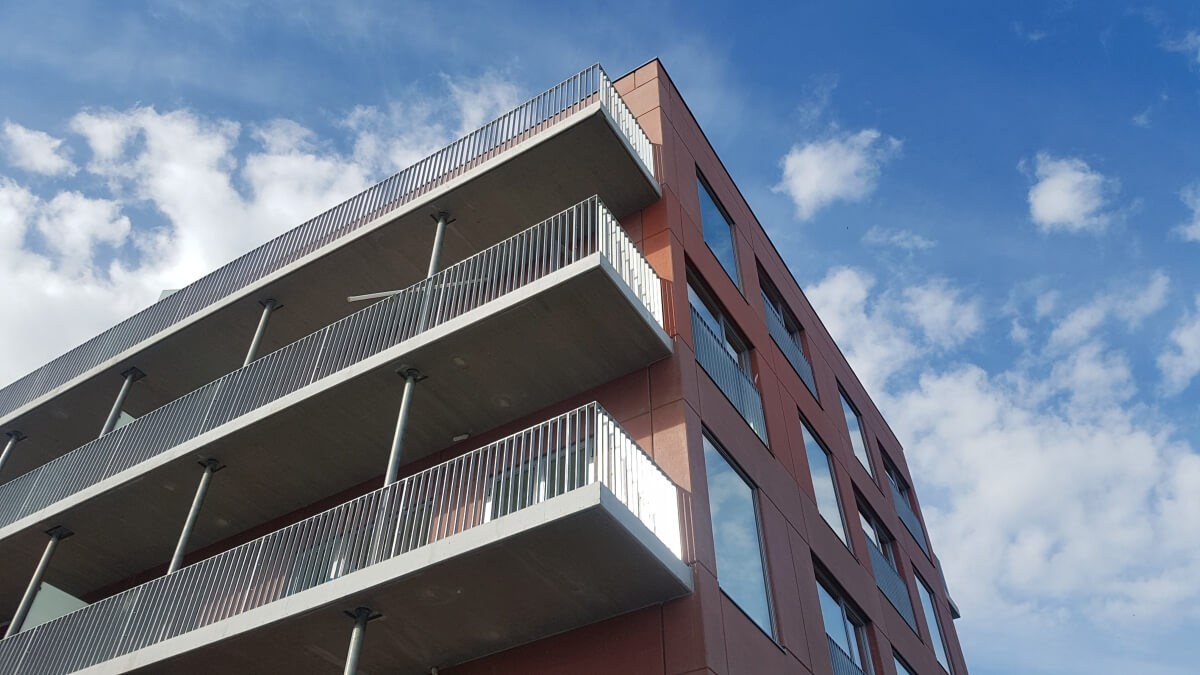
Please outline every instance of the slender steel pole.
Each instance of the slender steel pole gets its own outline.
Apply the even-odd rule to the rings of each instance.
[[[123,380],[122,385],[99,435],[102,436],[112,431],[120,417],[125,399],[132,384],[138,380],[142,379],[145,375],[138,368],[130,368],[122,373]]]
[[[2,452],[0,452],[0,469],[1,471],[16,443],[25,438],[25,435],[18,431],[13,430],[8,432],[7,431],[8,439]]]
[[[412,394],[415,383],[420,375],[415,369],[409,369],[404,372],[405,382],[401,403],[385,477],[384,486],[390,485],[397,480],[403,443],[403,437],[410,411]]]
[[[418,379],[423,379],[416,369],[409,368],[404,370],[405,384],[387,468],[385,474],[384,487],[397,481],[404,434],[411,406],[411,400],[415,383]],[[441,211],[436,215],[437,226],[426,279],[426,284],[419,316],[419,330],[425,330],[432,296],[433,285],[429,280],[437,272],[442,245],[447,224],[452,221],[447,212]]]
[[[181,565],[184,554],[193,529],[196,522],[213,474],[223,467],[216,459],[209,459],[200,463],[204,468],[194,499],[179,538],[168,569],[167,574],[175,572]]]
[[[419,317],[419,330],[425,330],[427,322],[433,290],[433,284],[427,281],[437,273],[442,245],[447,224],[451,221],[448,213],[443,211],[436,215],[437,227],[426,278],[427,282],[424,292]]]
[[[243,367],[248,365],[257,358],[257,353],[271,314],[277,307],[277,302],[273,299],[268,299],[262,302],[263,310],[257,327],[244,361]]]
[[[73,531],[61,526],[57,526],[45,532],[50,538],[32,577],[5,634],[5,639],[19,632],[41,586],[43,577],[49,565],[59,541],[72,535]]]
[[[360,658],[366,625],[373,618],[371,610],[366,607],[357,607],[352,614],[347,612],[355,621],[348,650],[344,671],[344,675],[356,675],[358,668],[358,663]]]

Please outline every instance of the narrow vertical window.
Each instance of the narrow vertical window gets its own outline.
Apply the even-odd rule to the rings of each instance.
[[[860,672],[870,673],[870,653],[865,636],[865,622],[847,607],[840,595],[827,588],[825,584],[818,580],[817,585],[821,615],[830,646],[830,656],[833,661],[835,673],[854,672],[848,669],[854,667]]]
[[[873,467],[869,457],[860,415],[857,409],[848,399],[844,391],[840,392],[842,405],[851,443],[855,456],[874,478]]]
[[[931,590],[921,577],[917,575],[917,586],[924,614],[929,631],[933,649],[938,661],[948,673],[952,673],[948,660],[944,643],[941,635],[938,617]]]
[[[733,234],[733,223],[712,193],[705,179],[698,174],[697,179],[703,237],[708,246],[736,286],[740,288],[740,279],[738,271]]]
[[[845,525],[835,480],[830,456],[802,418],[802,436],[814,489],[814,493],[819,513],[844,543],[847,543]]]
[[[718,581],[721,588],[737,605],[769,635],[774,635],[764,566],[760,531],[753,487],[706,434],[703,440],[712,527],[715,547]]]

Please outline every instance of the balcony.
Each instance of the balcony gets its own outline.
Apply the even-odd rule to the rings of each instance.
[[[833,666],[833,675],[863,675],[863,671],[847,653],[839,646],[835,640],[827,635],[828,646]]]
[[[699,316],[694,308],[690,308],[696,358],[704,370],[764,443],[768,445],[764,414],[760,395],[751,378],[726,351],[720,338],[712,332],[703,318]]]
[[[901,492],[894,482],[889,480],[894,503],[901,520],[914,539],[928,557],[930,553],[929,548],[920,520],[912,508],[908,495]]]
[[[455,436],[484,432],[670,355],[671,341],[663,329],[660,282],[610,212],[594,197],[394,295],[179,398],[121,428],[0,487],[0,531],[8,570],[32,570],[45,543],[45,522],[62,523],[77,533],[57,553],[47,581],[79,597],[167,562],[200,475],[196,459],[214,456],[229,467],[215,476],[191,542],[198,549],[382,475],[391,444],[403,381],[395,372],[400,365],[418,368],[427,378],[415,386],[402,460],[406,464],[450,445]],[[24,574],[0,575],[0,607],[14,607],[25,582]]]
[[[771,337],[804,383],[812,395],[816,398],[816,387],[811,364],[805,356],[796,336],[787,328],[783,317],[779,315],[769,298],[764,294],[763,298],[768,330]]]
[[[446,667],[686,594],[691,588],[691,571],[681,561],[678,492],[668,479],[601,407],[593,403],[434,467],[308,519],[1,641],[0,673],[52,675],[86,669],[90,672],[259,672],[267,662],[274,672],[323,672],[341,666],[352,623],[342,612],[364,605],[384,616],[368,625],[360,667],[363,672],[428,673],[431,667]]]
[[[913,609],[907,585],[892,563],[869,538],[867,544],[871,566],[879,589],[914,631],[917,631]]]
[[[429,215],[443,209],[455,219],[447,228],[441,259],[444,266],[461,261],[570,205],[597,193],[619,218],[657,199],[661,190],[653,176],[652,146],[600,67],[592,66],[412,166],[207,275],[0,390],[0,430],[20,429],[26,436],[4,466],[0,481],[7,481],[95,438],[119,389],[121,372],[134,365],[148,375],[131,389],[125,408],[138,417],[241,366],[261,311],[259,301],[273,297],[285,306],[272,315],[260,354],[279,349],[353,312],[345,297],[372,291],[403,288],[425,277],[435,229]],[[39,325],[26,321],[22,329],[37,332]]]

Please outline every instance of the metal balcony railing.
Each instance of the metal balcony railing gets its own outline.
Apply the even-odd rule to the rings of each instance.
[[[611,213],[595,196],[431,277],[255,361],[34,470],[0,486],[0,527],[7,526],[60,500],[276,400],[490,302],[597,252],[617,271],[657,322],[663,324],[659,279]]]
[[[602,483],[679,557],[681,548],[677,488],[598,403],[591,403],[268,535],[0,641],[0,673],[54,675],[92,666],[288,597],[586,485]]]
[[[900,492],[896,485],[888,480],[899,517],[907,529],[927,556],[930,554],[928,543],[926,539],[919,519],[912,507],[908,496]]]
[[[600,103],[639,157],[647,172],[653,175],[652,145],[601,67],[597,64],[575,75],[413,165],[212,272],[6,386],[0,389],[0,417],[3,417],[207,307],[331,243],[512,148],[516,144],[538,134],[594,102]]]
[[[872,541],[868,539],[867,543],[870,561],[878,587],[914,631],[917,631],[915,617],[907,585],[892,564]]]
[[[783,318],[764,294],[763,298],[769,334],[812,394],[816,398],[816,387],[812,368],[795,336],[787,328]]]
[[[767,444],[765,421],[760,395],[749,375],[744,371],[725,349],[723,342],[713,331],[693,307],[689,307],[691,312],[691,320],[696,359],[763,442]]]
[[[827,641],[833,666],[833,675],[863,675],[863,671],[845,651],[840,647],[835,640],[827,635]]]

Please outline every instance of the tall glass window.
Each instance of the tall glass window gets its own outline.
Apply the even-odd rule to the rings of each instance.
[[[873,466],[870,460],[861,423],[861,417],[857,409],[848,399],[844,391],[840,391],[842,405],[851,443],[855,455],[874,478]]]
[[[847,658],[863,672],[869,672],[869,650],[865,639],[864,622],[848,609],[840,597],[826,588],[819,580],[817,584],[823,622],[826,634],[841,651],[841,655]],[[837,665],[839,659],[837,654],[831,654],[835,662],[835,672],[839,672]]]
[[[802,427],[803,441],[819,513],[844,543],[848,546],[844,520],[839,499],[830,456],[802,418]]]
[[[929,629],[932,646],[938,661],[948,673],[952,673],[948,660],[943,640],[940,631],[936,609],[933,600],[933,595],[928,586],[921,577],[917,575],[917,585],[926,622]]]
[[[738,271],[733,234],[733,223],[715,197],[704,178],[698,174],[697,178],[701,220],[704,240],[735,284],[740,288],[740,279]]]
[[[710,508],[716,556],[718,582],[724,592],[769,635],[774,635],[754,492],[753,488],[743,476],[730,462],[709,437],[704,435],[704,450]]]

